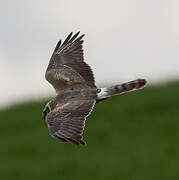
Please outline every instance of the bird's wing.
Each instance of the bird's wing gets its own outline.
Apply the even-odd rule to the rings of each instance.
[[[93,99],[89,99],[87,100],[71,100],[63,104],[58,105],[47,115],[46,120],[49,129],[50,135],[59,139],[65,142],[71,141],[73,143],[77,145],[83,144],[84,146],[85,142],[82,136],[83,131],[85,124],[86,117],[90,114],[96,101]]]
[[[57,91],[64,89],[70,84],[72,84],[76,82],[80,83],[84,83],[88,85],[88,86],[95,87],[95,82],[93,74],[91,69],[88,64],[87,65],[84,61],[83,53],[83,49],[82,45],[83,41],[82,39],[84,35],[82,35],[78,37],[79,33],[79,32],[72,36],[71,32],[62,44],[60,39],[53,53],[46,71],[46,75],[45,76],[47,81],[49,81],[54,87]]]

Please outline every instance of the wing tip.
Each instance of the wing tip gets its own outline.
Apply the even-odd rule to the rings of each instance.
[[[57,133],[56,133],[52,135],[51,136],[56,138],[63,142],[71,142],[76,145],[78,146],[81,145],[86,145],[86,142],[82,139],[83,138],[79,139],[68,137],[63,134],[64,135]]]
[[[59,40],[55,48],[54,52],[58,51],[58,50],[61,46],[65,46],[66,44],[71,43],[76,41],[80,41],[82,44],[83,42],[81,39],[86,35],[84,34],[83,34],[78,37],[78,36],[80,33],[80,31],[79,31],[73,35],[73,30],[72,33],[71,31],[69,35],[68,33],[68,35],[63,42],[63,44],[60,38],[60,40]]]

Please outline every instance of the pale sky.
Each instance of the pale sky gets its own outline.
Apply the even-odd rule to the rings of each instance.
[[[178,79],[179,73],[179,0],[137,0],[77,0],[73,1],[67,0],[18,0],[14,1],[6,0],[0,0],[1,5],[0,8],[0,60],[0,80],[1,84],[0,93],[0,106],[6,105],[26,99],[43,97],[54,94],[54,91],[50,84],[45,80],[44,75],[50,57],[59,39],[63,40],[71,31],[75,32],[80,31],[85,34],[84,41],[84,46],[85,60],[92,68],[95,74],[96,84],[100,86],[115,83],[119,83],[139,78],[145,78],[150,82],[148,84],[162,82],[172,79]]]

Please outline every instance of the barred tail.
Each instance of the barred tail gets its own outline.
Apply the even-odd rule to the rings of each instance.
[[[124,93],[136,90],[143,88],[146,84],[146,80],[144,79],[136,79],[136,80],[125,83],[122,84],[109,87],[107,87],[99,89],[99,91],[96,101],[97,99],[97,102],[101,101],[109,97]]]

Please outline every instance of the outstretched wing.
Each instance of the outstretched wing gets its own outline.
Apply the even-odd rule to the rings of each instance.
[[[79,33],[78,31],[73,37],[71,32],[62,44],[61,43],[61,39],[58,43],[53,53],[48,66],[46,73],[46,80],[50,82],[54,87],[57,91],[64,89],[69,85],[73,84],[74,83],[86,83],[88,86],[95,87],[95,82],[93,74],[91,69],[88,64],[87,65],[84,61],[83,53],[83,49],[82,45],[83,41],[82,39],[84,35],[82,35],[78,37]]]
[[[83,131],[85,124],[86,117],[89,115],[96,101],[94,100],[70,100],[70,101],[63,104],[58,105],[47,115],[46,120],[51,136],[55,137],[65,142],[71,141],[73,143],[77,145],[83,144],[84,146],[85,142],[82,136]]]

